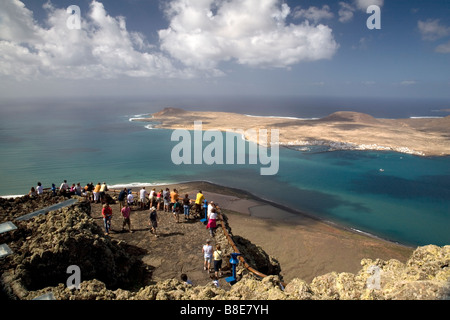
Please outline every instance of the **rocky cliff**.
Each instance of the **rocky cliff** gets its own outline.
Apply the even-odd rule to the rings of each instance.
[[[7,243],[14,253],[1,260],[0,264],[3,295],[11,299],[32,299],[51,291],[56,299],[67,300],[165,300],[169,299],[184,300],[323,300],[401,299],[403,300],[442,299],[450,299],[450,246],[439,247],[432,245],[417,248],[406,264],[393,259],[388,261],[366,259],[361,261],[361,269],[357,274],[333,272],[316,277],[310,284],[296,278],[286,285],[278,275],[271,275],[262,279],[254,275],[241,266],[238,267],[238,282],[230,288],[217,288],[213,285],[199,286],[189,286],[174,278],[155,283],[143,281],[149,276],[149,272],[139,259],[136,248],[132,248],[122,241],[116,241],[104,236],[102,230],[89,215],[90,209],[89,203],[81,202],[75,205],[39,216],[27,221],[15,221],[18,229],[0,235],[0,243]],[[279,267],[270,256],[256,252],[262,248],[257,248],[245,239],[238,239],[239,245],[248,260],[257,267],[266,264],[267,271],[279,273]],[[66,267],[72,264],[78,265],[83,271],[83,280],[78,290],[67,288],[66,283],[67,276]],[[6,215],[3,210],[1,217],[3,221]]]

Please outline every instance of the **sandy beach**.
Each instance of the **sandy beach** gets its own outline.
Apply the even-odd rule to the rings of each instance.
[[[299,278],[308,282],[315,277],[330,272],[345,272],[356,273],[361,267],[361,260],[366,258],[387,260],[394,259],[404,262],[408,259],[415,248],[408,247],[348,230],[316,219],[305,214],[295,213],[288,208],[284,208],[260,199],[241,190],[233,189],[201,181],[161,186],[147,186],[146,190],[165,188],[176,189],[182,194],[188,193],[192,199],[199,190],[202,190],[207,200],[216,202],[227,217],[233,234],[247,239],[278,260],[281,266],[283,279],[288,282],[295,278]],[[195,266],[190,272],[199,282],[202,276],[195,274]],[[170,271],[160,269],[161,274],[170,275]],[[161,268],[169,267],[170,264],[159,264]],[[141,188],[132,188],[136,192]],[[131,240],[135,235],[128,236]]]

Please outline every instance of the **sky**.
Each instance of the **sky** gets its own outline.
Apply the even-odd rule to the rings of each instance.
[[[0,0],[0,99],[55,97],[133,96],[172,95],[326,96],[362,97],[369,99],[376,97],[450,99],[450,0],[344,0],[340,1],[226,0],[126,0],[119,1],[63,0]],[[380,8],[379,15],[366,9],[372,4]],[[368,28],[368,21],[381,23],[379,29]],[[80,8],[79,16],[76,11],[66,12],[72,4]]]

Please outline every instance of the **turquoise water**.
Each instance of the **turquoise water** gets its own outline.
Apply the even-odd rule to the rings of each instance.
[[[170,141],[172,130],[152,130],[147,128],[147,123],[128,121],[139,114],[159,111],[161,106],[110,107],[107,113],[105,106],[63,108],[57,105],[42,107],[16,106],[6,106],[1,110],[0,131],[1,164],[0,181],[0,195],[26,194],[39,181],[47,188],[54,182],[58,187],[65,178],[69,183],[106,182],[110,185],[126,185],[157,184],[196,180],[205,180],[231,187],[245,189],[261,197],[345,226],[405,244],[416,245],[434,244],[441,245],[450,244],[450,158],[426,158],[390,152],[341,151],[337,152],[305,152],[284,148],[280,149],[280,169],[276,176],[260,176],[261,165],[174,165],[171,160],[171,150],[178,143]]]

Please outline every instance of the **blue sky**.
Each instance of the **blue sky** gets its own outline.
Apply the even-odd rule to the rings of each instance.
[[[421,1],[403,0],[286,1],[276,0],[126,0],[122,1],[58,0],[49,1],[31,0],[3,0],[0,5],[0,95],[5,98],[25,97],[106,96],[152,95],[156,94],[177,95],[189,94],[212,95],[289,95],[365,97],[434,98],[450,99],[450,2],[446,0]],[[369,30],[365,23],[371,15],[365,12],[371,3],[381,7],[381,30]],[[81,10],[81,30],[68,30],[66,22],[69,17],[65,9],[71,5],[78,5]]]

